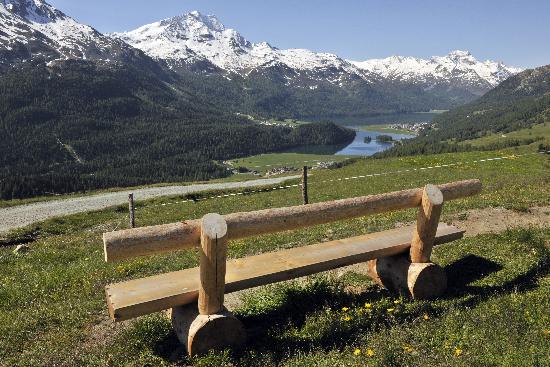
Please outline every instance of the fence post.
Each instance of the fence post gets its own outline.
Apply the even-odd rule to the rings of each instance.
[[[134,200],[134,196],[131,192],[128,197],[129,203],[129,208],[130,222],[130,226],[131,228],[135,228],[135,215]]]
[[[309,203],[308,196],[308,189],[307,184],[308,186],[307,177],[308,166],[303,166],[302,181],[302,190],[303,204],[306,205]]]

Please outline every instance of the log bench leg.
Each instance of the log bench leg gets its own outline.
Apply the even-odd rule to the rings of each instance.
[[[411,243],[410,257],[402,255],[377,259],[368,262],[367,272],[379,285],[391,291],[417,299],[431,299],[442,295],[447,288],[447,279],[444,269],[437,265],[430,262],[430,258],[444,201],[442,193],[438,187],[433,185],[426,185],[423,191],[422,200],[417,216],[417,223]]]
[[[200,272],[200,280],[198,306],[192,305],[176,307],[172,309],[172,324],[180,341],[186,346],[187,351],[190,356],[206,354],[209,350],[230,348],[237,349],[245,344],[246,334],[243,324],[223,307],[225,286],[227,247],[227,224],[224,218],[217,214],[207,214],[202,218],[201,227]]]
[[[411,263],[407,255],[397,255],[399,256],[386,257],[369,261],[367,265],[367,273],[376,283],[392,292],[415,299],[432,299],[440,296],[445,292],[447,285],[447,279],[445,271],[439,266],[433,263]]]
[[[171,320],[174,329],[179,340],[185,346],[189,356],[194,356],[207,354],[211,350],[219,350],[227,348],[236,349],[243,347],[246,341],[246,332],[242,322],[225,309],[215,314],[209,315],[201,315],[198,310],[196,304],[189,304],[191,305],[180,306],[172,308]]]

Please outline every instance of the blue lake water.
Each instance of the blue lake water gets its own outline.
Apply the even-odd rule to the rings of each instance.
[[[356,130],[356,136],[353,142],[344,148],[334,154],[337,155],[371,156],[376,153],[389,149],[393,144],[381,142],[376,141],[376,137],[380,135],[389,135],[395,140],[400,140],[414,137],[414,135],[410,135],[386,133]],[[365,143],[365,137],[371,137],[371,141],[369,143]]]

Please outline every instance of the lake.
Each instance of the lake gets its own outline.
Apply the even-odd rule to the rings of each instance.
[[[284,152],[308,154],[331,155],[370,156],[374,154],[391,148],[392,144],[388,143],[377,142],[376,137],[380,135],[390,135],[395,140],[399,140],[413,138],[415,135],[396,134],[384,132],[366,131],[360,130],[360,128],[369,125],[383,125],[397,123],[411,123],[430,122],[441,112],[422,112],[418,113],[391,114],[379,116],[372,116],[362,117],[358,116],[348,117],[316,117],[304,118],[304,120],[313,122],[326,121],[331,121],[337,124],[356,130],[356,136],[353,142],[348,145],[332,146],[334,145],[312,146],[307,146],[290,149]],[[372,141],[366,144],[364,140],[366,136],[371,137]]]
[[[386,133],[382,133],[367,131],[356,130],[356,136],[353,142],[344,148],[335,153],[335,155],[370,156],[374,154],[391,148],[392,144],[376,141],[376,137],[380,135],[389,135],[395,140],[400,140],[414,137],[414,135],[410,135]],[[371,137],[371,141],[369,143],[365,143],[365,137]]]
[[[387,133],[383,133],[371,131],[363,131],[358,129],[362,126],[373,125],[380,125],[398,123],[410,123],[431,122],[436,115],[441,112],[424,112],[420,113],[409,113],[385,115],[372,117],[354,117],[332,118],[330,120],[336,123],[356,130],[357,134],[355,139],[352,143],[335,153],[337,155],[370,156],[374,154],[388,149],[392,147],[392,143],[376,142],[376,137],[380,135],[388,135],[392,136],[393,140],[399,140],[412,138],[416,135],[411,135]],[[371,141],[365,144],[365,137],[371,137]]]

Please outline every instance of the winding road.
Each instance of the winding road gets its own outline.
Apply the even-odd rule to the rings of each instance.
[[[136,200],[145,200],[157,197],[178,195],[211,190],[244,188],[268,185],[279,184],[290,179],[300,178],[297,176],[286,176],[276,178],[252,180],[248,181],[204,184],[195,184],[184,186],[177,186],[155,187],[121,191],[104,193],[95,195],[56,200],[41,202],[6,208],[0,208],[0,233],[22,227],[54,217],[63,216],[78,213],[103,209],[112,206],[123,204],[128,202],[128,194],[133,193]]]

